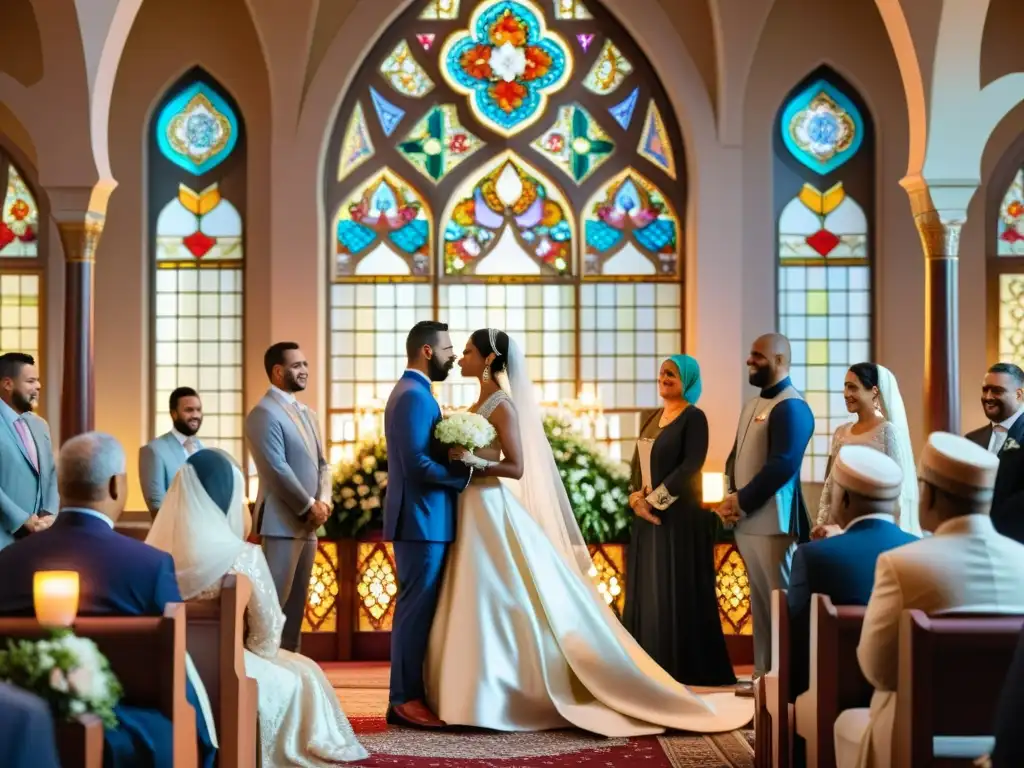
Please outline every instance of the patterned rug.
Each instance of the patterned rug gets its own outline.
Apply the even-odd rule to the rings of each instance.
[[[606,739],[575,730],[534,733],[498,733],[486,731],[432,733],[387,725],[383,717],[387,701],[388,666],[384,664],[324,664],[325,670],[360,740],[371,756],[357,765],[367,768],[604,768],[611,766],[643,766],[647,768],[753,768],[753,730],[709,736],[678,734],[630,739]]]

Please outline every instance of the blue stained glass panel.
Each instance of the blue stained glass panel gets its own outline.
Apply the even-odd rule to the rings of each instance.
[[[233,109],[212,87],[202,82],[197,82],[185,89],[171,100],[160,112],[156,125],[156,139],[159,150],[169,160],[190,173],[200,176],[217,166],[229,157],[237,142],[239,129],[238,119]]]

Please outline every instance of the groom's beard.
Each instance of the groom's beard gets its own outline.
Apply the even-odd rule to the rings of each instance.
[[[432,382],[442,382],[446,380],[456,361],[454,355],[445,363],[440,363],[434,356],[428,360],[428,373],[429,377]]]

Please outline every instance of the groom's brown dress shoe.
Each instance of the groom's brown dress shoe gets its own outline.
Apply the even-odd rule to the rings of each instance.
[[[435,730],[445,728],[447,724],[436,717],[422,701],[417,700],[395,705],[389,704],[386,715],[386,723],[414,728]]]

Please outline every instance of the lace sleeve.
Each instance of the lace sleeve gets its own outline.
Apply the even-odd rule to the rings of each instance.
[[[262,657],[272,658],[278,653],[285,617],[280,607],[276,589],[273,581],[262,549],[249,543],[236,560],[235,571],[249,578],[252,585],[252,594],[246,613],[249,625],[249,631],[245,642],[248,650]]]
[[[833,436],[826,476],[820,495],[818,512],[816,520],[816,525],[826,525],[831,523],[831,516],[830,509],[832,490],[831,468],[839,449],[844,442],[845,430],[845,425],[841,425],[836,431]]]
[[[888,421],[885,421],[882,426],[881,433],[882,450],[888,456],[903,470],[905,466],[904,462],[907,457],[903,456],[902,448],[895,425]],[[902,494],[901,497],[897,502],[895,513],[895,521],[899,526],[901,515],[901,508],[903,503]],[[909,481],[916,483],[916,477]]]

